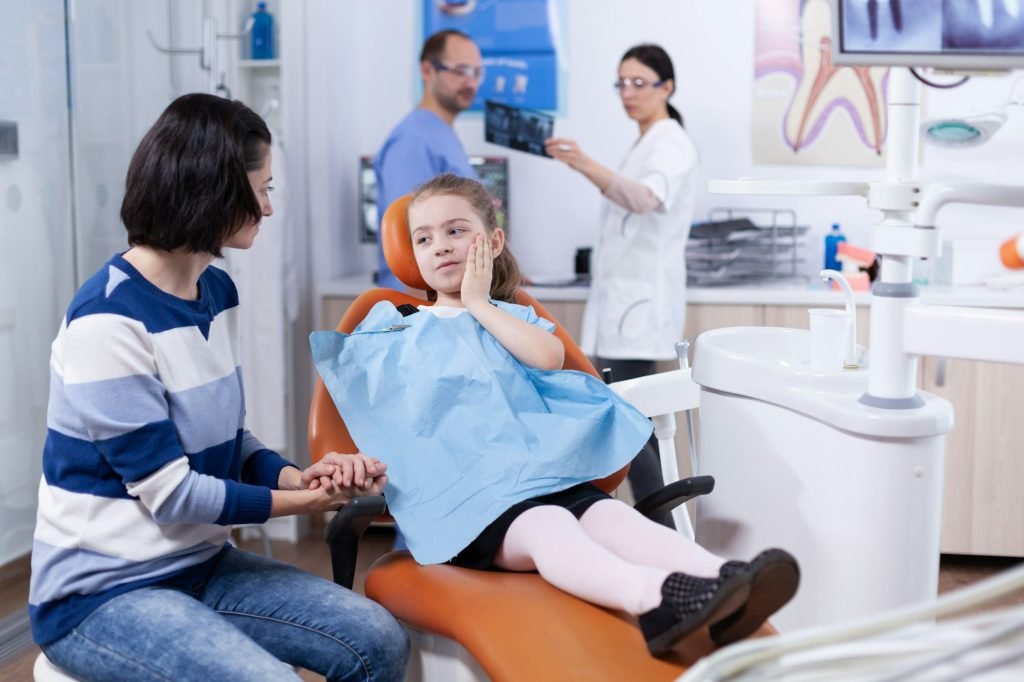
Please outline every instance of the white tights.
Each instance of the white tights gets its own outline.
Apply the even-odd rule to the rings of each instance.
[[[651,521],[626,504],[617,500],[602,500],[593,504],[578,521],[569,510],[555,506],[533,507],[517,517],[510,526],[494,562],[500,567],[512,571],[538,571],[543,578],[563,591],[593,603],[638,615],[657,607],[661,602],[661,586],[670,572],[679,571],[699,577],[715,577],[725,560],[712,554],[676,531]]]

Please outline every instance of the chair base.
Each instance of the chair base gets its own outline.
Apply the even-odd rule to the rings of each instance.
[[[458,642],[441,636],[423,631],[403,623],[410,637],[411,651],[405,682],[485,682],[490,679],[469,652]]]

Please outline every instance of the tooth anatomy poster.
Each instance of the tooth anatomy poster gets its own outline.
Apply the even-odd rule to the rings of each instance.
[[[756,0],[755,71],[752,116],[753,159],[755,163],[854,166],[884,165],[884,148],[887,126],[885,93],[889,67],[840,67],[832,64],[831,11],[828,0]]]

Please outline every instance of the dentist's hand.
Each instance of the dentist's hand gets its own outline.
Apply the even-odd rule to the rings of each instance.
[[[590,160],[582,151],[577,141],[567,138],[558,138],[554,137],[545,140],[545,148],[548,154],[553,158],[566,164],[575,170],[581,170],[584,165]]]
[[[463,304],[468,310],[472,307],[488,303],[493,274],[493,255],[490,243],[483,235],[477,235],[468,251],[463,280],[461,286],[461,299]]]

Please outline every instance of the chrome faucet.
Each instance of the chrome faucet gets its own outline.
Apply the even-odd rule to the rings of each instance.
[[[845,310],[849,320],[849,329],[844,356],[844,368],[855,369],[859,366],[858,362],[856,322],[856,308],[852,289],[847,280],[840,272],[832,269],[825,269],[820,272],[821,279],[826,282],[833,280],[839,283],[845,298]]]

